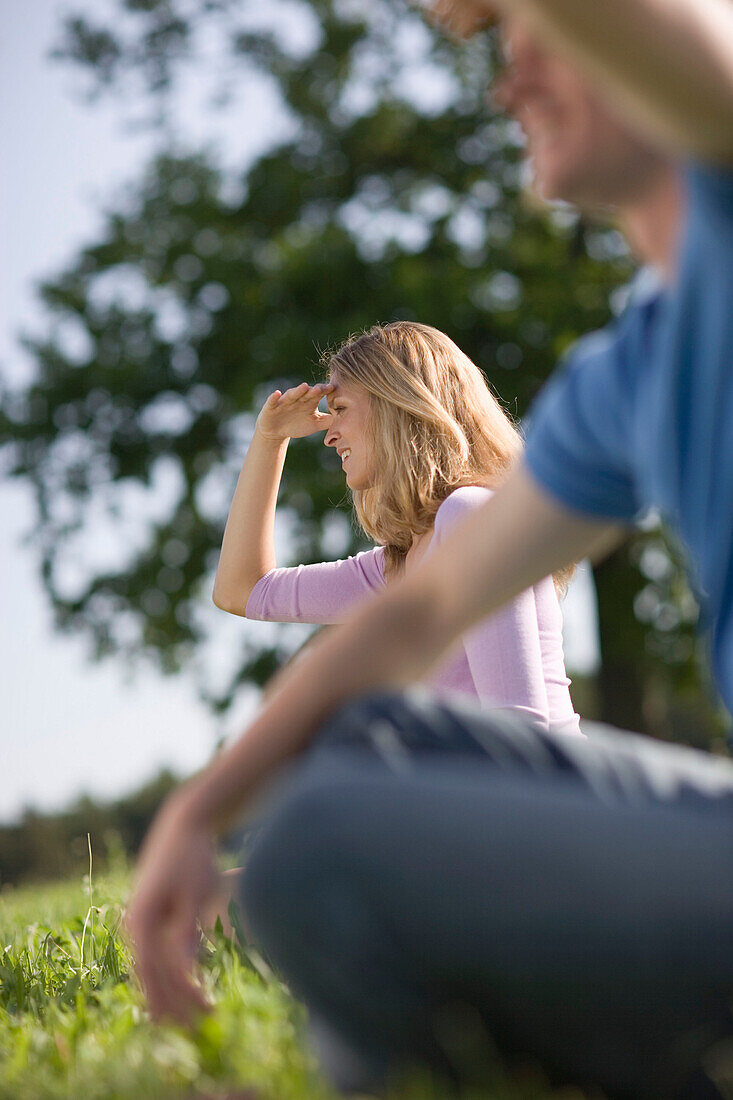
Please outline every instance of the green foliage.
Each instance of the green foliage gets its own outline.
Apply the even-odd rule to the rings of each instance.
[[[404,0],[323,0],[269,5],[269,16],[255,0],[118,0],[118,19],[68,19],[56,54],[88,75],[91,93],[124,92],[126,101],[147,100],[163,118],[169,93],[197,58],[215,56],[206,73],[220,100],[243,94],[257,76],[276,97],[290,129],[238,175],[238,192],[209,151],[189,154],[164,146],[118,208],[109,212],[100,238],[40,290],[50,323],[48,335],[25,337],[38,371],[24,391],[1,395],[0,430],[11,474],[31,482],[40,516],[34,540],[59,628],[85,633],[95,654],[147,655],[168,672],[192,663],[207,639],[204,615],[227,508],[257,408],[267,390],[317,374],[318,351],[377,321],[413,317],[443,328],[480,365],[514,414],[521,415],[570,342],[609,319],[609,295],[632,271],[625,245],[612,226],[586,227],[565,210],[542,216],[521,193],[517,127],[490,113],[484,88],[494,66],[489,40],[458,48],[430,30]],[[628,650],[599,709],[608,718],[621,674],[639,690],[622,690],[643,726],[643,693],[650,675],[669,692],[678,677],[695,680],[696,661],[689,644],[655,646],[658,621],[634,630],[634,600],[646,583],[625,551],[612,578],[622,577],[623,600],[603,594],[602,647],[610,655],[618,638],[629,637]],[[347,502],[335,456],[310,439],[291,448],[279,503],[291,519],[296,560],[321,560]],[[245,679],[261,683],[293,648],[286,630],[267,648],[252,630],[243,635],[239,664],[213,704],[224,708]],[[89,549],[104,524],[118,552],[105,562]],[[691,637],[691,624],[681,615],[666,634]],[[340,553],[356,550],[358,537],[341,537]],[[204,33],[217,48],[199,50]]]
[[[200,964],[201,980],[213,1007],[192,1031],[150,1023],[141,993],[131,973],[132,957],[119,932],[121,904],[128,882],[119,876],[95,882],[94,933],[82,946],[85,900],[75,883],[4,893],[0,902],[0,1100],[163,1100],[224,1097],[237,1089],[252,1088],[260,1100],[335,1100],[302,1046],[304,1015],[277,980],[253,962],[254,954],[217,931],[201,941]],[[580,1100],[578,1093],[549,1093],[536,1075],[508,1078],[498,1065],[489,1087],[465,1093],[462,1100],[549,1100],[550,1095]],[[437,1100],[446,1094],[436,1082],[420,1079],[393,1093],[391,1100]]]

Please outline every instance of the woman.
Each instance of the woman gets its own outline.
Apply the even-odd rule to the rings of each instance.
[[[490,391],[480,371],[446,335],[427,325],[395,321],[348,340],[328,361],[328,383],[271,393],[260,413],[238,483],[226,527],[213,597],[221,609],[258,620],[333,623],[343,620],[358,603],[419,563],[455,524],[490,496],[522,448],[519,434]],[[486,707],[511,709],[551,730],[579,734],[579,720],[572,707],[562,653],[561,616],[554,580],[548,577],[466,635],[457,650],[424,681],[438,694],[459,693]],[[273,532],[277,495],[289,440],[325,430],[325,445],[337,449],[361,527],[379,546],[346,560],[291,568],[276,568]],[[325,395],[330,412],[321,413],[317,406]]]

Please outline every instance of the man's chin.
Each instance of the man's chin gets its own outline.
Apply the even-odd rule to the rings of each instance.
[[[583,180],[566,172],[550,172],[546,173],[535,173],[532,181],[531,193],[543,204],[564,203],[578,207],[582,211],[590,213],[605,207],[606,203],[601,197],[593,199],[590,194],[593,189],[584,184]]]
[[[547,203],[558,202],[576,203],[583,172],[574,171],[571,157],[561,155],[557,149],[533,152],[530,145],[528,161],[530,180],[529,190],[540,200]]]
[[[568,197],[568,188],[564,186],[562,180],[558,180],[553,176],[547,176],[534,173],[528,186],[528,191],[540,204],[549,204],[557,202],[571,202],[574,200]]]
[[[573,176],[568,170],[566,162],[561,165],[543,164],[539,157],[532,160],[532,191],[541,199],[546,202],[567,201],[574,201],[570,196],[575,190]]]

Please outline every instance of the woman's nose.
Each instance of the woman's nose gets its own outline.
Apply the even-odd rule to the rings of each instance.
[[[326,431],[324,439],[324,444],[327,446],[336,446],[338,439],[338,435],[337,433],[330,424]]]

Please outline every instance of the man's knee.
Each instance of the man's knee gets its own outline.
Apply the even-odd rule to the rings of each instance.
[[[465,700],[441,700],[423,686],[416,686],[402,692],[391,691],[370,693],[348,703],[333,715],[321,729],[315,741],[311,755],[318,759],[331,750],[348,749],[365,752],[399,771],[403,769],[407,757],[435,752],[481,757],[486,761],[511,761],[524,767],[530,767],[535,754],[545,760],[548,754],[540,743],[543,733],[530,723],[506,712],[486,712]]]
[[[349,861],[341,850],[342,826],[350,811],[349,783],[335,776],[315,775],[311,773],[302,775],[270,817],[253,848],[242,878],[241,890],[244,908],[256,932],[266,943],[273,934],[298,937],[312,935],[323,920],[323,899],[333,888],[334,879],[343,892],[349,873]]]
[[[385,724],[390,726],[401,725],[404,721],[406,712],[410,707],[410,696],[402,693],[389,691],[378,691],[369,693],[348,702],[335,712],[326,722],[318,734],[316,747],[337,747],[366,748],[373,747],[373,732]]]

